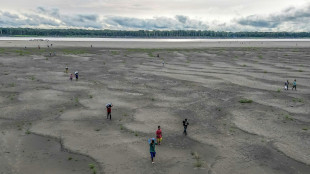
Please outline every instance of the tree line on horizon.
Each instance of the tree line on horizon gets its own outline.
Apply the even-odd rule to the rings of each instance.
[[[134,31],[130,30],[110,30],[106,29],[102,30],[73,29],[45,29],[23,28],[0,28],[0,37],[6,36],[15,37],[25,37],[30,36],[34,37],[38,36],[53,37],[88,37],[115,38],[119,37],[120,38],[310,38],[310,32],[230,32],[220,31],[198,30],[138,30]]]

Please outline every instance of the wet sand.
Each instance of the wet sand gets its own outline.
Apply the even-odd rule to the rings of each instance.
[[[97,45],[90,42],[77,43],[53,42],[53,47],[41,46],[40,50],[33,44],[10,41],[11,46],[1,40],[0,45],[0,105],[0,143],[1,149],[0,162],[0,173],[92,173],[88,165],[94,163],[97,173],[216,173],[220,174],[237,173],[278,173],[310,173],[310,124],[309,113],[310,85],[309,81],[310,53],[306,43],[286,43],[285,48],[278,45],[271,47],[266,42],[264,47],[244,45],[224,46],[212,46],[189,44],[181,46],[173,43],[146,43],[136,45],[128,43],[101,43]],[[147,139],[154,136],[157,125],[161,125],[163,133],[163,144],[156,147],[157,154],[155,164],[151,164]],[[297,91],[283,91],[284,83],[287,79],[291,82],[297,78]],[[69,75],[63,71],[67,64],[70,72],[79,71],[80,75],[79,81],[69,81]],[[112,120],[107,120],[105,106],[109,102],[113,102]],[[182,119],[189,118],[188,136],[183,135]],[[253,103],[239,103],[243,99],[251,99]],[[49,56],[50,51],[56,55]],[[26,49],[21,45],[28,44]],[[165,66],[161,65],[164,59]]]

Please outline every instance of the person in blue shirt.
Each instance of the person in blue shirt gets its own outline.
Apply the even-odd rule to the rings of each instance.
[[[156,153],[155,149],[155,145],[157,145],[157,143],[152,139],[151,143],[150,144],[150,152],[151,156],[152,164],[154,164],[154,160]]]
[[[296,78],[293,83],[292,91],[295,87],[295,90],[297,90]]]

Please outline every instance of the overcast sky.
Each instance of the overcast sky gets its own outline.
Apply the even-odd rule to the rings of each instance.
[[[310,0],[1,0],[0,5],[0,27],[20,27],[43,28],[80,28],[95,29],[148,30],[170,30],[181,29],[229,31],[303,31],[310,32]]]

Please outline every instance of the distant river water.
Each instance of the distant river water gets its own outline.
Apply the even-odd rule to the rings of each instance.
[[[105,41],[109,42],[110,41],[115,42],[119,41],[120,42],[270,42],[304,42],[310,42],[310,39],[158,39],[138,38],[86,38],[56,37],[0,37],[0,41],[23,41],[36,40],[55,41],[84,41],[88,42],[99,41]]]

